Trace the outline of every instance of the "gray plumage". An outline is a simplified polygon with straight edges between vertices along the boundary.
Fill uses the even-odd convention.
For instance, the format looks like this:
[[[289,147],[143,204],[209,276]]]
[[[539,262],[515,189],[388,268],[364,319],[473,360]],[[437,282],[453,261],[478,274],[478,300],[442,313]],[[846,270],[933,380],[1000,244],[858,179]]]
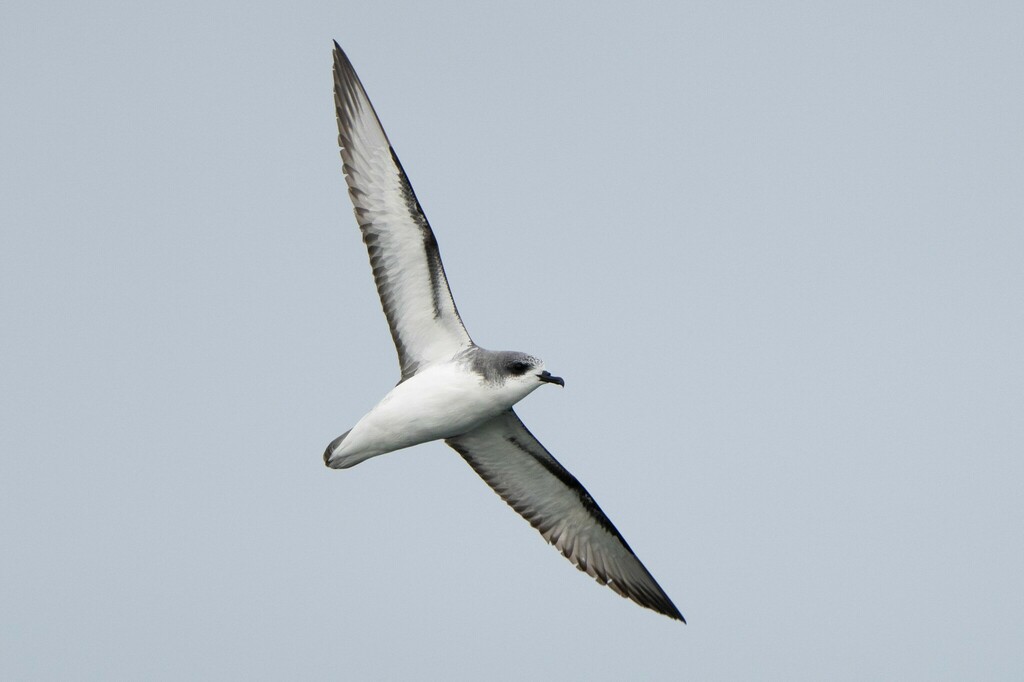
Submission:
[[[406,175],[348,58],[335,42],[334,61],[335,100],[343,165],[355,214],[367,248],[379,296],[398,354],[401,371],[400,383],[349,431],[332,441],[324,453],[324,463],[335,469],[347,468],[381,454],[431,440],[444,439],[509,504],[582,571],[636,603],[676,619],[686,621],[583,486],[528,432],[511,407],[545,382],[564,386],[562,379],[549,373],[541,360],[524,352],[483,350],[472,342],[455,307],[434,235]]]

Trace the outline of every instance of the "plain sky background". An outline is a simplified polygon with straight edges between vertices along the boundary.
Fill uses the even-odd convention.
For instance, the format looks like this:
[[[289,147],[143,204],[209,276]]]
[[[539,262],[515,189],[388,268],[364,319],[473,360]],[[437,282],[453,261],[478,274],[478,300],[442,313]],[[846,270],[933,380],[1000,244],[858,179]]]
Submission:
[[[684,3],[59,3],[21,0],[0,8],[0,677],[7,679],[1019,679],[1024,669],[1024,63],[1022,3]],[[361,76],[434,227],[463,320],[479,345],[534,352],[567,381],[566,389],[540,389],[518,407],[525,423],[591,492],[691,623],[686,626],[632,605],[573,569],[442,443],[421,446],[338,472],[324,468],[321,452],[396,383],[398,366],[342,179],[331,92],[331,39],[341,42]]]

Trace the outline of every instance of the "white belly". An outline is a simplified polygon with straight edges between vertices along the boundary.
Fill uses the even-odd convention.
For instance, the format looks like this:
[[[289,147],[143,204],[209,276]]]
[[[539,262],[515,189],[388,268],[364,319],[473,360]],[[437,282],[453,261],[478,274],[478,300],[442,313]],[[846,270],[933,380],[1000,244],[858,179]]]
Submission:
[[[461,434],[509,408],[521,397],[487,386],[478,375],[463,370],[455,364],[446,364],[427,369],[395,387],[366,415],[350,431],[336,452],[337,457],[357,461],[428,441],[446,438]]]

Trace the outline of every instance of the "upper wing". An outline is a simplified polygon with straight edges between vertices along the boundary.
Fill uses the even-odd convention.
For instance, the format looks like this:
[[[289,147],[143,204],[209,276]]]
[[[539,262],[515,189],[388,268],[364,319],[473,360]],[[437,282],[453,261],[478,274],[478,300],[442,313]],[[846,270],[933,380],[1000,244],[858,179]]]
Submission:
[[[377,288],[398,353],[403,380],[413,375],[422,366],[436,360],[449,357],[472,342],[459,316],[448,285],[435,238],[404,171],[348,58],[335,41],[334,60],[334,89],[341,155],[349,192],[368,252]]]
[[[527,429],[513,411],[508,410],[470,432],[447,441],[500,496],[580,569],[624,596],[643,606],[684,622],[683,616],[628,546],[624,539],[575,477],[562,467]]]

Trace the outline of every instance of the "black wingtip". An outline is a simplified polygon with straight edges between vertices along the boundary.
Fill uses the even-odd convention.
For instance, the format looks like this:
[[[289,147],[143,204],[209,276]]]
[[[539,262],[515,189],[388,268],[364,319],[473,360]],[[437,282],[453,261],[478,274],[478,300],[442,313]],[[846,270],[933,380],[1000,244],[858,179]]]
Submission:
[[[678,620],[684,624],[688,624],[685,618],[676,606],[668,598],[666,594],[665,597],[666,603],[662,605],[659,611],[670,618]]]
[[[667,596],[662,593],[663,598],[655,602],[644,603],[637,601],[642,605],[670,618],[681,622],[687,624],[686,619],[674,604],[669,600]]]
[[[345,63],[349,61],[346,54],[337,41],[338,40],[332,40],[334,48],[333,52],[334,60],[336,65],[340,63]]]

